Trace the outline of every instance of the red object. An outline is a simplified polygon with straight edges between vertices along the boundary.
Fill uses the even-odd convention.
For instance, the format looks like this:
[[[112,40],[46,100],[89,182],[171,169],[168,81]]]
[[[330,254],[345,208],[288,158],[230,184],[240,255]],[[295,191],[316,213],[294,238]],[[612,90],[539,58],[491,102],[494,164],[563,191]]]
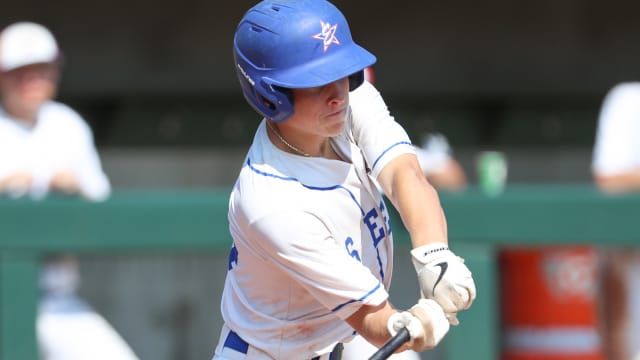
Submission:
[[[372,84],[375,84],[375,74],[372,68],[370,67],[368,67],[364,69],[364,74],[365,80]]]
[[[600,338],[597,326],[597,306],[596,302],[598,258],[596,250],[590,246],[547,246],[543,247],[511,248],[502,251],[499,257],[501,298],[502,360],[604,360]]]

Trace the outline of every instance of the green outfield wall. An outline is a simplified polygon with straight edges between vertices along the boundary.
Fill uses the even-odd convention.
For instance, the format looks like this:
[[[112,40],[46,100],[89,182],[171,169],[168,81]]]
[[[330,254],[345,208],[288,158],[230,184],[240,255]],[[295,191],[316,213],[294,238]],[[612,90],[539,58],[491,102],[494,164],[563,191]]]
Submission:
[[[56,196],[38,203],[27,200],[0,199],[0,360],[28,360],[38,358],[34,328],[37,300],[37,281],[40,258],[43,254],[62,251],[107,254],[159,252],[175,253],[196,251],[216,253],[227,252],[231,242],[227,227],[227,205],[229,189],[203,190],[117,190],[110,200],[103,203],[90,203],[74,198]],[[595,244],[601,246],[636,246],[640,244],[638,220],[640,212],[640,196],[605,196],[588,185],[509,186],[503,195],[489,198],[473,189],[457,194],[441,194],[442,203],[448,219],[450,244],[454,251],[465,258],[474,275],[478,290],[478,299],[470,310],[460,315],[462,325],[452,329],[444,343],[446,358],[454,360],[464,359],[491,360],[499,358],[499,301],[496,257],[499,250],[508,246],[552,244]],[[397,215],[392,213],[392,225],[398,248],[409,248],[409,239]],[[218,334],[210,334],[214,340]]]

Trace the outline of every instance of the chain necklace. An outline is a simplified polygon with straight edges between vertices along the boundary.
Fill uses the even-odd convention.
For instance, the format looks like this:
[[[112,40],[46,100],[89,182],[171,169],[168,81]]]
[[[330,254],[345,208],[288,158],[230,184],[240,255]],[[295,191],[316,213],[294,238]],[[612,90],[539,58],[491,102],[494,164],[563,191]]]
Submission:
[[[307,157],[311,157],[311,155],[303,151],[292,145],[283,138],[280,134],[273,126],[269,120],[265,120],[269,128],[279,139],[282,143],[295,152],[303,156]]]

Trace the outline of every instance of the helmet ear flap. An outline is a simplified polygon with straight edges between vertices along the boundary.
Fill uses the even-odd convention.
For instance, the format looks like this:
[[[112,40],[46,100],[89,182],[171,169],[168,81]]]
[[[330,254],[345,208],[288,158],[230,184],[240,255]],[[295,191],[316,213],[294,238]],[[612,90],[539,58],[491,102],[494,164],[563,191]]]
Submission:
[[[263,115],[276,122],[281,122],[289,118],[294,113],[293,92],[291,89],[270,84],[265,86],[269,89],[266,93],[257,93],[262,104],[258,107]]]
[[[273,85],[272,88],[276,91],[284,95],[286,99],[290,103],[292,108],[293,107],[294,101],[293,96],[293,92],[291,89],[283,87]]]
[[[349,91],[352,91],[359,87],[364,81],[365,76],[364,71],[364,69],[353,74],[348,77],[349,81]]]
[[[291,89],[277,86],[263,82],[257,84],[249,82],[239,71],[239,78],[244,97],[253,108],[263,116],[268,118],[276,122],[280,122],[285,120],[293,114],[293,94]]]

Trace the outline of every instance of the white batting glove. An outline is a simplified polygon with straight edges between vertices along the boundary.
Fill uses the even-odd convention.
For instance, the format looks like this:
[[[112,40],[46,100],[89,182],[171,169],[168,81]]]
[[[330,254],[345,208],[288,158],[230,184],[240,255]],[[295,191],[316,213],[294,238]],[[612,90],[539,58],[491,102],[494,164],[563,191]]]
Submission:
[[[409,332],[411,341],[408,344],[412,350],[419,352],[434,348],[442,339],[446,334],[450,328],[449,323],[442,308],[433,300],[429,299],[420,299],[419,302],[407,311],[399,312],[395,313],[388,319],[387,326],[390,333],[393,337],[401,329],[406,327]]]
[[[452,325],[459,325],[456,314],[460,310],[468,309],[476,298],[476,288],[470,271],[462,259],[449,250],[446,243],[434,243],[416,248],[411,251],[412,259],[418,278],[423,298],[434,299],[443,309]]]

